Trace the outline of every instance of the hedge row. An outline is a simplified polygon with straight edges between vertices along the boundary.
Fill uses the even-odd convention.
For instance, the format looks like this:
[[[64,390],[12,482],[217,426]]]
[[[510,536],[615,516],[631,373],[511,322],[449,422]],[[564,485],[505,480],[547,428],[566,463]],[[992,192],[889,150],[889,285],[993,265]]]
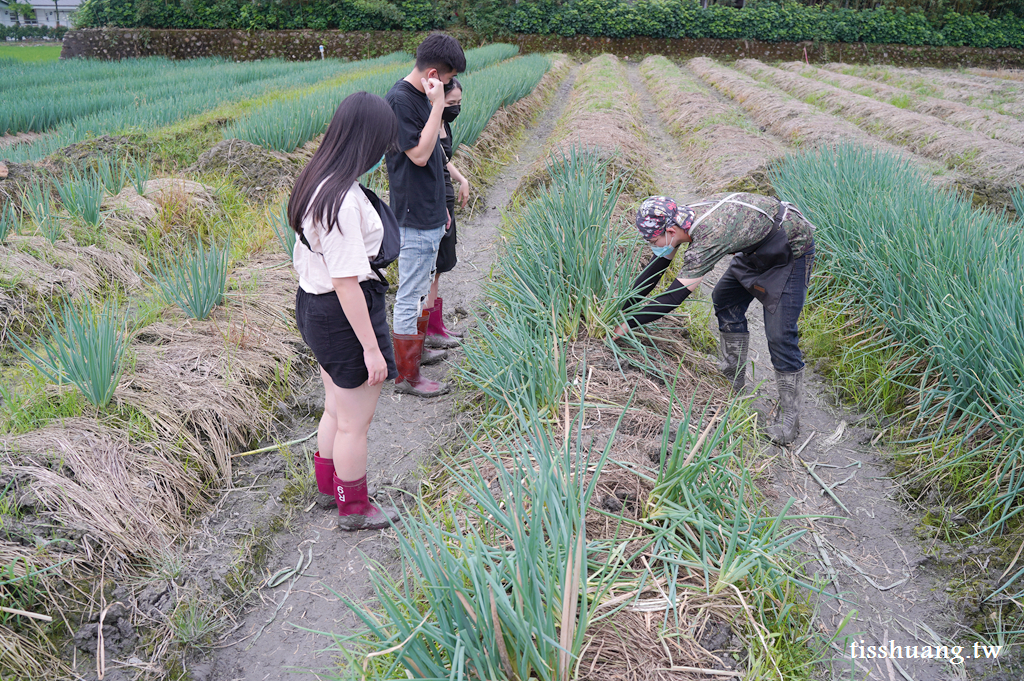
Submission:
[[[269,2],[265,0],[171,0],[155,3],[144,0],[85,0],[76,16],[76,27],[133,27],[189,29],[294,30],[300,29],[352,31],[401,29],[419,31],[442,27],[449,22],[430,0],[400,0],[394,3],[383,0],[315,0],[299,3]]]
[[[56,28],[33,26],[0,26],[0,41],[5,41],[9,39],[21,40],[28,39],[49,39],[62,40],[69,29],[65,27]]]
[[[698,0],[524,0],[506,7],[492,0],[470,0],[461,17],[457,17],[434,0],[310,0],[296,4],[263,0],[170,0],[156,4],[148,0],[85,0],[76,18],[79,27],[97,27],[271,30],[294,29],[355,31],[400,29],[418,32],[441,27],[453,21],[463,21],[480,34],[530,34],[570,36],[681,38],[750,39],[771,42],[804,42],[896,44],[992,48],[1024,48],[1024,20],[1010,15],[996,19],[984,14],[962,15],[950,12],[932,21],[922,13],[908,13],[901,9],[850,10],[799,4],[790,0],[781,3],[758,2],[739,9],[715,4],[704,10]]]
[[[1024,20],[1011,16],[995,19],[983,14],[962,15],[950,12],[934,23],[922,13],[907,13],[900,9],[846,10],[804,5],[793,2],[775,3],[761,2],[739,9],[718,5],[703,9],[697,0],[580,0],[560,5],[550,0],[524,0],[510,9],[504,26],[511,32],[527,34],[588,35],[610,37],[753,39],[768,42],[797,42],[806,41],[977,47],[981,48],[1024,47]]]

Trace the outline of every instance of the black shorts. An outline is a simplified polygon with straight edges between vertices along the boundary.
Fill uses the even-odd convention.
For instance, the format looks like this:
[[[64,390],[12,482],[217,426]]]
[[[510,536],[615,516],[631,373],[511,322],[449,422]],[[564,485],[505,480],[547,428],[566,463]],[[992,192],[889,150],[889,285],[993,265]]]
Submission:
[[[299,287],[296,297],[296,323],[304,342],[309,346],[318,362],[332,379],[336,386],[347,389],[357,388],[369,379],[363,355],[363,347],[343,312],[339,299],[335,292],[320,295],[308,293]],[[376,281],[367,281],[360,284],[366,301],[371,323],[377,338],[377,342],[388,368],[387,379],[392,380],[398,376],[386,314],[385,301],[386,286]]]
[[[440,242],[436,264],[436,273],[442,273],[451,271],[457,265],[456,246],[457,240],[456,229],[455,206],[454,196],[448,200],[447,207],[451,217],[451,226],[445,233]]]

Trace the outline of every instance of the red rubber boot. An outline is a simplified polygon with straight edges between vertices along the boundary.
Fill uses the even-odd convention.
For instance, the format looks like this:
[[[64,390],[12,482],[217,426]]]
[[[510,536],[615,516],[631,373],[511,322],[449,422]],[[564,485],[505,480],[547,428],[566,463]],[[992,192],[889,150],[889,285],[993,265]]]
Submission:
[[[421,397],[433,397],[447,393],[449,389],[447,384],[430,380],[420,374],[420,360],[423,348],[424,336],[420,335],[392,334],[398,376],[395,381],[395,392],[411,394]]]
[[[333,477],[337,507],[339,514],[337,524],[338,528],[345,531],[370,530],[383,529],[400,520],[400,515],[395,507],[387,506],[378,506],[369,501],[365,475],[358,480],[349,482],[340,480],[335,473]]]
[[[335,469],[333,459],[324,458],[320,456],[319,451],[314,454],[314,470],[319,493],[316,502],[321,508],[328,508],[336,503],[334,485],[333,481],[335,473]]]

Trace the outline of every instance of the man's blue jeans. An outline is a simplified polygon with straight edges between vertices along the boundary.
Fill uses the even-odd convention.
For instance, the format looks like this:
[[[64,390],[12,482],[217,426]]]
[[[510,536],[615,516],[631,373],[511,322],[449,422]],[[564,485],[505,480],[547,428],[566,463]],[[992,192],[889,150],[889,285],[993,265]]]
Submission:
[[[764,311],[764,325],[772,363],[776,371],[788,373],[800,370],[804,365],[798,343],[798,322],[806,297],[806,293],[813,267],[814,250],[795,260],[793,269],[774,314]],[[754,296],[741,286],[728,269],[715,287],[712,296],[715,312],[718,318],[720,332],[731,333],[744,333],[748,332],[746,314],[747,309]]]
[[[417,322],[423,300],[428,294],[434,275],[439,244],[445,231],[445,224],[435,229],[417,229],[400,227],[401,239],[401,248],[398,261],[399,283],[393,314],[393,330],[395,334],[415,335],[417,330]]]

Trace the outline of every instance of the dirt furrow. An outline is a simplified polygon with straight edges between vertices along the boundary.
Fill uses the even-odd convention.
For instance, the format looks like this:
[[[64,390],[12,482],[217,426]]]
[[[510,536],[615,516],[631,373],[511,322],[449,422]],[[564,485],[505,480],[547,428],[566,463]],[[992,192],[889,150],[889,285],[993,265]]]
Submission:
[[[358,622],[337,596],[363,601],[371,597],[370,563],[377,561],[387,570],[396,568],[396,543],[391,532],[344,534],[333,529],[334,511],[314,507],[307,513],[277,515],[283,528],[268,545],[267,573],[295,565],[300,551],[305,555],[312,549],[312,564],[299,579],[259,593],[263,603],[245,614],[230,637],[205,659],[195,659],[188,669],[191,680],[254,681],[285,678],[290,671],[308,671],[318,676],[333,665],[332,654],[323,650],[331,640],[315,631],[344,635],[352,633]],[[371,488],[417,490],[422,471],[439,448],[454,443],[456,394],[428,401],[395,394],[388,384],[380,400],[369,436],[370,459],[368,468]],[[512,162],[504,168],[471,219],[459,226],[458,267],[441,281],[446,310],[463,313],[475,304],[493,263],[501,215],[524,171],[540,156],[567,99],[575,74],[570,74],[556,92],[552,103],[527,130]],[[257,489],[282,468],[277,454],[248,465],[236,485],[240,490],[225,496],[207,523],[210,529],[205,538],[214,571],[229,572],[232,556],[224,551],[223,541],[238,531],[239,518],[251,514],[266,514],[269,507],[283,508],[280,496],[284,482],[278,478],[270,481],[269,497]],[[295,432],[304,434],[315,428],[314,414],[322,408],[323,393],[318,385],[310,385],[310,415],[295,425]],[[448,367],[425,370],[433,379],[450,373]]]
[[[922,544],[911,532],[921,520],[899,501],[899,488],[889,477],[890,468],[876,434],[867,424],[874,420],[835,404],[829,388],[808,365],[805,404],[800,437],[793,446],[783,449],[766,444],[763,454],[773,459],[763,488],[778,512],[791,496],[796,501],[790,513],[822,516],[804,524],[809,531],[799,546],[809,579],[822,584],[825,594],[814,597],[818,609],[812,625],[825,641],[835,635],[847,614],[851,617],[831,651],[835,659],[826,662],[820,673],[821,680],[902,678],[894,665],[900,665],[915,681],[935,681],[954,677],[949,661],[897,660],[891,665],[880,659],[850,661],[850,642],[867,645],[949,645],[954,622],[950,605],[936,577],[921,567],[926,560]],[[678,144],[665,129],[650,94],[631,67],[629,84],[639,93],[654,154],[654,172],[659,192],[684,201],[695,198],[694,187],[679,159]],[[748,312],[751,334],[751,370],[755,381],[764,381],[768,391],[775,395],[773,373],[764,332],[762,307],[756,300]],[[726,259],[704,281],[707,296],[729,264]],[[833,491],[848,513],[827,496],[808,468]],[[714,316],[712,333],[718,334]],[[943,639],[933,641],[932,631]]]

